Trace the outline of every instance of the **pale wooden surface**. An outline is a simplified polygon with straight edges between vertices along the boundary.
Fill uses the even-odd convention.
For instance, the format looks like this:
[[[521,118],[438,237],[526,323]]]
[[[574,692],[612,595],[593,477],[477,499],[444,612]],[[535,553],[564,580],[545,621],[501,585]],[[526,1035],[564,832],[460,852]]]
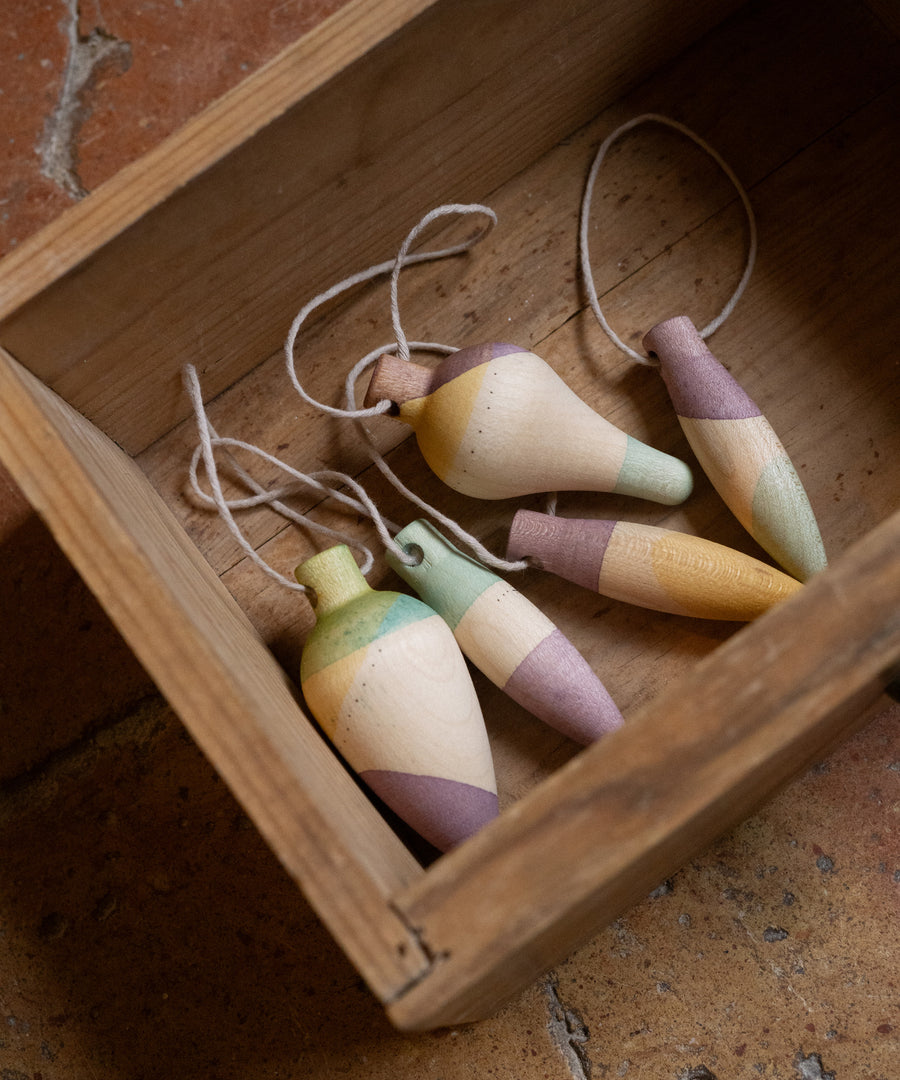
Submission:
[[[510,584],[455,548],[429,523],[418,519],[400,531],[394,539],[406,551],[419,551],[422,557],[418,565],[407,566],[390,550],[386,555],[389,566],[448,622],[465,656],[493,683],[530,712],[578,743],[588,744],[622,723],[622,716],[592,669],[547,616]]]
[[[549,491],[617,491],[671,505],[682,502],[692,490],[690,469],[679,460],[637,443],[580,399],[542,358],[527,350],[514,351],[490,346],[482,360],[482,352],[455,354],[443,364],[463,363],[462,354],[476,365],[446,381],[440,381],[431,393],[399,403],[399,419],[413,427],[421,453],[433,472],[454,490],[476,499],[507,499]]]
[[[305,645],[301,670],[301,685],[307,706],[352,768],[379,794],[378,776],[388,781],[384,801],[415,829],[443,851],[459,843],[497,814],[496,782],[490,748],[479,703],[465,661],[449,626],[433,609],[405,593],[370,589],[347,546],[336,544],[297,567],[297,580],[315,590],[317,622]],[[425,794],[416,790],[420,777],[448,782],[431,785]],[[465,795],[468,786],[474,799]]]
[[[700,69],[724,94],[734,79],[747,89],[733,104],[750,139],[722,130],[715,144],[749,185],[762,228],[761,258],[746,297],[712,342],[757,401],[763,402],[803,476],[832,556],[879,521],[893,503],[896,487],[890,463],[897,456],[896,387],[886,348],[895,314],[889,288],[898,258],[890,230],[872,230],[868,222],[897,215],[891,142],[881,135],[893,123],[894,102],[878,96],[878,68],[868,62],[847,70],[846,81],[826,76],[795,97],[786,123],[771,125],[771,99],[791,77],[791,53],[761,42],[751,62],[744,40],[724,38],[689,62],[576,134],[491,199],[502,224],[466,258],[411,269],[400,283],[407,332],[450,343],[515,335],[540,349],[574,388],[610,419],[664,450],[689,454],[658,375],[621,358],[579,304],[573,234],[584,174],[596,140],[626,116],[656,106],[679,90],[686,119],[701,128],[711,109],[708,96],[690,97]],[[637,336],[658,317],[685,305],[685,290],[698,321],[714,314],[743,265],[743,217],[728,184],[704,155],[673,134],[649,129],[625,142],[600,174],[597,205],[611,206],[599,227],[595,277],[614,325]],[[708,652],[730,630],[638,616],[625,606],[604,606],[599,620],[595,600],[526,575],[531,595],[568,634],[581,627],[582,646],[625,711],[649,698],[686,664]],[[236,545],[207,511],[192,508],[184,496],[184,464],[194,443],[192,424],[185,422],[138,459],[262,633],[290,667],[298,655],[291,639],[308,624],[294,602],[240,558]],[[337,462],[350,471],[361,471],[365,458],[350,427],[299,406],[288,387],[278,353],[209,408],[216,428],[271,448],[292,462]],[[374,343],[389,336],[386,287],[366,290],[346,303],[335,326],[311,329],[298,345],[299,367],[313,396],[338,403],[343,372]],[[697,491],[684,507],[667,512],[626,499],[569,496],[561,501],[561,513],[628,517],[705,536],[757,556],[761,555],[700,474]],[[402,477],[502,553],[507,524],[518,505],[473,503],[448,491],[421,469],[418,451],[409,438],[391,459]],[[264,509],[241,516],[247,535],[266,557],[288,572],[313,545]],[[395,521],[408,521],[412,510],[369,469],[363,480]],[[396,420],[373,424],[381,449],[389,450],[403,435]],[[643,196],[650,193],[667,201],[666,226]],[[627,658],[646,649],[653,660],[638,670]],[[541,239],[540,255],[527,260],[516,255]],[[603,190],[630,199],[613,209]],[[831,135],[840,115],[859,113]],[[536,762],[520,763],[529,776]]]
[[[896,200],[889,182],[894,163],[889,155],[894,149],[882,134],[896,112],[896,99],[867,101],[876,94],[873,85],[879,76],[868,52],[866,70],[848,74],[841,87],[854,94],[856,104],[835,117],[835,103],[841,95],[828,81],[807,115],[780,125],[761,151],[761,140],[747,139],[746,153],[755,160],[755,177],[766,177],[753,194],[767,209],[767,217],[773,224],[768,252],[756,280],[763,288],[752,289],[735,320],[722,331],[723,341],[729,334],[751,377],[786,411],[785,429],[814,475],[819,500],[826,499],[827,485],[842,479],[853,480],[853,514],[842,513],[847,507],[828,507],[829,540],[839,550],[883,516],[893,485],[890,467],[896,445],[896,400],[885,369],[871,364],[871,357],[882,357],[879,346],[895,313],[885,284],[896,269],[896,253],[891,246],[890,229],[864,233],[873,204],[884,214],[896,221]],[[560,367],[576,364],[568,349],[579,343],[591,357],[602,356],[603,381],[614,384],[616,392],[632,390],[639,401],[619,408],[663,439],[675,440],[651,383],[627,373],[625,366],[601,353],[599,336],[582,316],[562,325],[571,314],[571,292],[560,308],[535,303],[546,287],[546,262],[555,246],[550,242],[532,281],[540,290],[524,296],[542,311],[536,318],[526,311],[521,324],[539,334],[557,328],[559,332],[549,345]],[[609,309],[618,317],[632,319],[644,326],[661,299],[671,296],[673,282],[692,281],[691,270],[702,253],[707,280],[716,273],[706,245],[714,238],[718,247],[731,234],[735,244],[721,255],[728,266],[740,245],[739,216],[724,214],[721,223],[714,220],[648,266],[646,273],[630,278]],[[601,655],[593,631],[604,641],[615,622],[625,623],[628,649],[653,660],[651,677],[642,683],[635,661],[616,667],[616,680],[631,705],[663,684],[667,676],[712,647],[714,641],[698,642],[692,629],[668,619],[654,628],[615,608],[592,626],[591,654]],[[541,173],[547,162],[505,192],[511,209],[542,190],[554,193],[553,204],[569,173],[575,178],[597,131],[595,127],[559,149],[546,173]],[[266,604],[260,593],[248,606],[268,638],[278,646],[292,624],[276,606],[264,615]],[[699,528],[729,529],[709,494],[690,508],[691,522]],[[771,127],[771,112],[763,116],[766,86],[748,83],[743,107],[749,109],[759,125]],[[236,390],[231,402],[243,401],[241,408],[231,405],[231,422],[257,421],[261,412],[255,400],[243,386]],[[508,798],[532,785],[541,768],[517,771],[511,767],[507,779]],[[559,218],[555,267],[571,274],[571,258],[565,259],[568,213]],[[704,78],[693,83],[704,102],[694,101],[696,125],[709,101],[722,101],[725,96],[708,94],[710,69],[702,69]],[[814,370],[824,416],[810,420],[807,392]],[[728,40],[719,40],[720,77],[725,86],[736,73],[728,61]],[[577,602],[561,605],[574,625],[597,610]],[[628,162],[639,173],[643,161],[646,181],[654,164],[645,151],[635,151]],[[463,325],[482,309],[463,307],[458,296],[451,317]],[[533,755],[542,768],[553,768],[554,750],[542,745]],[[514,741],[501,707],[495,718],[502,740]],[[836,134],[827,134],[831,125],[857,108],[860,112]],[[726,148],[726,138],[716,143],[736,166],[737,143]],[[259,592],[253,584],[242,590],[240,573],[229,575],[236,592]],[[507,250],[495,248],[494,274],[506,264]],[[481,515],[478,525],[489,530],[502,524],[501,514],[490,520]],[[783,81],[792,74],[786,55],[781,52],[782,67],[776,71]],[[644,93],[666,96],[665,76]],[[847,297],[844,281],[854,278],[861,292]],[[683,81],[680,102],[687,113],[692,101]],[[518,748],[509,755],[512,766],[526,757]],[[604,649],[611,665],[624,656]],[[760,62],[775,89],[780,80]],[[500,311],[484,316],[500,324],[504,317]],[[442,287],[442,273],[431,279],[431,288]],[[539,233],[544,240],[548,216],[543,216]],[[304,433],[303,444],[307,449],[317,444]],[[624,109],[643,104],[639,94]],[[773,145],[781,148],[781,157],[771,158]],[[865,416],[864,434],[859,434],[859,417]],[[631,258],[644,259],[648,254],[631,251]],[[632,191],[636,195],[645,188],[635,181]],[[649,652],[638,648],[650,641],[655,645]],[[570,196],[578,186],[572,179],[567,188]],[[284,403],[275,404],[272,413],[283,412]],[[833,448],[831,456],[819,452],[822,446]],[[760,166],[768,154],[770,172]],[[854,207],[867,208],[866,214],[852,213]],[[457,279],[471,288],[469,275]],[[739,56],[745,46],[732,44]],[[794,143],[784,142],[786,128]],[[805,152],[794,158],[793,153],[808,145]],[[524,280],[519,276],[515,284],[520,290]],[[748,330],[750,323],[765,330]],[[276,434],[274,429],[266,432],[267,439]],[[848,413],[848,405],[855,406],[855,414]],[[639,235],[633,223],[629,232]],[[625,243],[624,226],[619,238]],[[858,303],[864,293],[867,304]]]
[[[802,483],[778,436],[754,402],[713,355],[688,317],[679,317],[657,325],[644,336],[644,344],[657,358],[677,415],[691,448],[711,483],[755,540],[789,573],[803,582],[828,565],[819,530]]]

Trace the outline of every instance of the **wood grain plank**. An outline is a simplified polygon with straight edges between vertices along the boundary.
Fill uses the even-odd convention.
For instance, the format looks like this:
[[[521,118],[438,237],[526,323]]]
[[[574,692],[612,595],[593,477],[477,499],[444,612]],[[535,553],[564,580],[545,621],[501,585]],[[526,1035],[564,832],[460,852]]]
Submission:
[[[203,559],[186,538],[136,466],[118,448],[5,353],[0,353],[0,453],[4,462],[203,749],[227,781],[287,868],[303,886],[309,899],[378,996],[391,996],[427,969],[428,962],[412,936],[387,906],[387,896],[422,872],[416,862],[369,803],[300,710],[287,679]]]
[[[597,925],[611,921],[753,808],[858,722],[862,710],[873,703],[900,663],[900,514],[895,514],[805,587],[800,594],[747,627],[630,719],[627,725],[577,757],[461,849],[447,856],[394,901],[440,961],[430,975],[391,1006],[392,1019],[402,1027],[430,1027],[476,1019],[584,941]]]

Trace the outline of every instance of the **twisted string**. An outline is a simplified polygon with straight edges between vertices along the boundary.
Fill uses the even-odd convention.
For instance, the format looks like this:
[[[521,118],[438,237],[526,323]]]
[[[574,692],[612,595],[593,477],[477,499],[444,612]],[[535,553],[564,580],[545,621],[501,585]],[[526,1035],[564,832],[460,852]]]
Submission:
[[[719,166],[734,186],[746,211],[749,229],[748,252],[744,270],[736,289],[718,316],[700,331],[700,336],[705,339],[718,329],[731,313],[746,289],[755,263],[757,251],[757,229],[755,217],[748,195],[734,172],[713,147],[689,128],[675,120],[659,114],[647,113],[638,116],[623,124],[603,140],[596,154],[587,179],[582,203],[579,230],[579,250],[582,276],[591,307],[601,327],[613,343],[624,353],[643,365],[653,365],[653,361],[624,343],[610,327],[600,306],[591,269],[588,233],[592,196],[597,175],[609,149],[619,138],[634,128],[645,123],[657,123],[676,130],[700,146]]]
[[[354,512],[370,517],[383,544],[405,563],[416,561],[392,540],[399,527],[383,517],[364,489],[351,476],[335,470],[320,470],[306,475],[258,447],[242,440],[219,436],[210,422],[204,406],[196,369],[190,364],[184,367],[184,382],[195,413],[199,441],[190,461],[189,480],[192,491],[199,502],[216,509],[232,536],[249,559],[269,576],[287,588],[307,594],[307,587],[277,571],[248,542],[231,511],[266,505],[296,524],[354,548],[362,554],[361,573],[368,574],[374,564],[374,556],[368,547],[349,534],[315,521],[285,504],[283,499],[303,489],[333,499]],[[291,482],[276,489],[266,490],[242,467],[230,451],[241,450],[276,466],[291,478]],[[253,495],[241,498],[227,499],[222,489],[216,455],[218,449],[225,449],[229,467]],[[199,464],[202,459],[211,493],[204,491],[199,478]],[[341,483],[355,493],[355,499],[334,486]]]

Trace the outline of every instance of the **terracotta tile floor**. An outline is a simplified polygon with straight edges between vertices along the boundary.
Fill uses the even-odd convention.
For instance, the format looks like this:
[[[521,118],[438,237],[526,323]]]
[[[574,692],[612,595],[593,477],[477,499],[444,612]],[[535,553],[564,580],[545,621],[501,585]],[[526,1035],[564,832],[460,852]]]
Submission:
[[[276,1077],[540,1078],[629,1077],[693,1080],[769,1077],[821,1080],[895,1080],[900,1060],[900,976],[897,963],[900,891],[900,708],[883,700],[880,715],[827,762],[813,770],[492,1020],[463,1029],[413,1037],[396,1033],[120,639],[10,480],[0,473],[0,867],[0,1080],[73,1080],[196,1077],[200,1080],[269,1080]],[[338,5],[339,0],[225,1],[24,0],[0,33],[0,245],[5,252],[62,210],[80,191],[93,188]]]

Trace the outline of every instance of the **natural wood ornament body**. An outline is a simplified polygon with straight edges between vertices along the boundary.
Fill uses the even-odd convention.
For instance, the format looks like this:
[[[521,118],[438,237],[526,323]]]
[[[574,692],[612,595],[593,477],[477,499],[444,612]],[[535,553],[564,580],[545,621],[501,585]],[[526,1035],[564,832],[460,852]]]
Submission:
[[[509,558],[530,558],[536,566],[613,599],[669,613],[721,620],[750,621],[803,587],[797,580],[747,555],[705,539],[657,527],[621,521],[566,519],[523,510],[514,515],[507,551]]]
[[[588,663],[549,618],[512,586],[452,545],[426,521],[415,521],[399,532],[395,539],[405,549],[421,552],[421,561],[415,566],[406,565],[388,551],[387,562],[447,622],[464,654],[493,682],[517,702],[552,727],[580,743],[588,744],[624,723],[620,712]]]
[[[373,791],[405,821],[440,850],[453,848],[498,814],[498,801],[491,753],[478,700],[462,654],[444,620],[420,600],[403,594],[370,589],[346,545],[338,545],[311,558],[295,570],[298,582],[315,589],[317,622],[305,644],[301,662],[301,686],[309,709],[341,754]]]
[[[489,343],[457,351],[432,370],[387,354],[377,362],[365,400],[367,408],[386,398],[398,406],[398,416],[413,427],[421,450],[431,469],[449,486],[468,496],[494,500],[556,490],[609,491],[648,499],[670,505],[682,502],[692,490],[692,476],[686,464],[633,438],[595,412],[570,389],[545,361],[528,351],[509,344]]]
[[[708,349],[689,317],[677,317],[658,324],[644,336],[644,346],[658,357],[662,374],[683,430],[704,471],[733,513],[760,545],[791,574],[803,582],[825,567],[827,560],[818,527],[809,500],[790,458],[760,409]]]

